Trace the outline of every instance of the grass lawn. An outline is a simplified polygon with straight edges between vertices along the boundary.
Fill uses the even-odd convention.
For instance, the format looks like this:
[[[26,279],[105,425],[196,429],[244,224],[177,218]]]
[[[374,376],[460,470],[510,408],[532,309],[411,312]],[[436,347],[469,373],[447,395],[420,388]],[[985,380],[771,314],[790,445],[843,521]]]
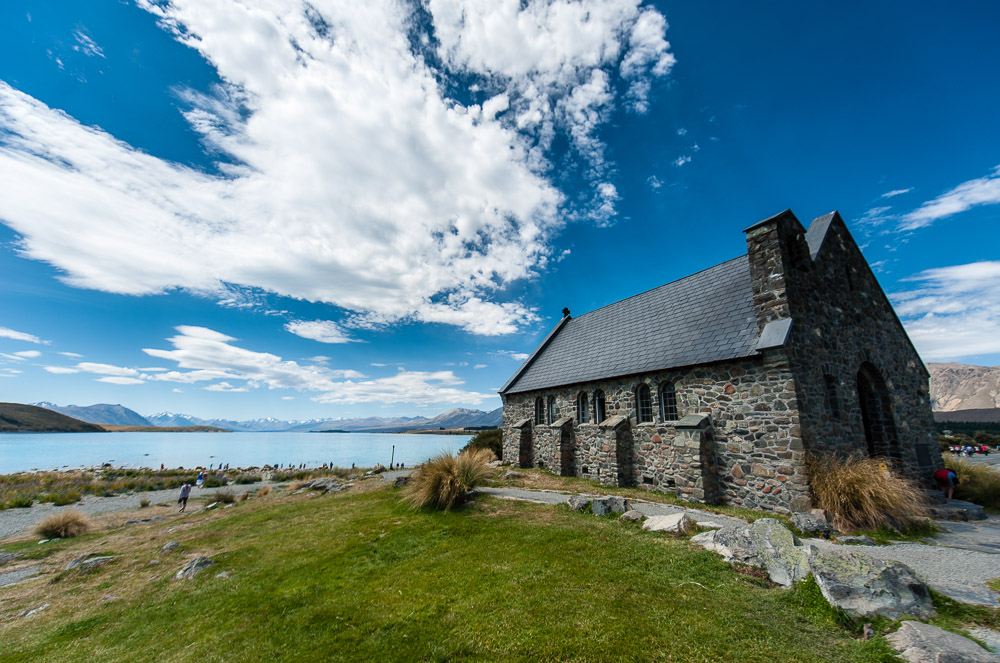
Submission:
[[[812,583],[787,592],[738,573],[714,555],[686,541],[640,530],[638,526],[548,506],[485,498],[452,513],[413,511],[399,503],[399,492],[370,480],[346,492],[322,497],[273,495],[240,503],[233,507],[49,544],[44,577],[0,589],[0,662],[135,661],[564,661],[839,661],[896,661],[880,638],[865,643],[828,608]],[[87,552],[118,554],[116,561],[87,575],[59,571],[67,561]],[[172,579],[185,561],[201,553],[217,562],[190,582]],[[0,550],[40,549],[33,543],[0,545]],[[170,539],[181,542],[177,551],[162,554],[159,548]],[[46,603],[51,606],[29,619],[18,615]]]

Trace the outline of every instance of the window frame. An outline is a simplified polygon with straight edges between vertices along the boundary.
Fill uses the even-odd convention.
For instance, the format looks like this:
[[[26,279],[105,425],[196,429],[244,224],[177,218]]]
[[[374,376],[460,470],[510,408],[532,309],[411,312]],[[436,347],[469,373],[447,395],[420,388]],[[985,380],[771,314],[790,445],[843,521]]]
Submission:
[[[653,415],[651,394],[648,383],[640,383],[635,390],[635,410],[637,423],[654,423]],[[645,396],[645,402],[643,402],[643,393]]]
[[[541,425],[545,423],[545,402],[543,396],[538,396],[535,401],[534,423],[537,425]]]
[[[552,395],[548,397],[547,406],[547,410],[548,424],[552,424],[556,421],[558,412],[556,406],[556,397]]]
[[[607,419],[606,399],[606,395],[603,390],[597,389],[594,394],[594,409],[595,423],[599,424]]]
[[[676,390],[675,382],[668,382],[661,383],[658,391],[660,416],[663,421],[677,421],[680,417],[677,405]]]
[[[589,418],[589,401],[586,392],[581,391],[578,395],[576,400],[577,420],[579,424],[586,424],[590,423]]]

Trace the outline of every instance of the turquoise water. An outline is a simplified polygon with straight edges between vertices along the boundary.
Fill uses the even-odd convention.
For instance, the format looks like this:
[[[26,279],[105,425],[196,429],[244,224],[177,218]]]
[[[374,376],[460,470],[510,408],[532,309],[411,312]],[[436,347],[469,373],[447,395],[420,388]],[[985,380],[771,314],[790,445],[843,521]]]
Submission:
[[[173,468],[228,464],[232,467],[270,464],[319,466],[326,462],[342,467],[370,467],[378,463],[403,462],[408,468],[444,451],[457,452],[472,436],[368,433],[331,434],[315,433],[123,433],[40,433],[0,434],[0,474],[22,471],[64,469],[96,466],[108,462],[116,466],[159,468],[160,464]]]

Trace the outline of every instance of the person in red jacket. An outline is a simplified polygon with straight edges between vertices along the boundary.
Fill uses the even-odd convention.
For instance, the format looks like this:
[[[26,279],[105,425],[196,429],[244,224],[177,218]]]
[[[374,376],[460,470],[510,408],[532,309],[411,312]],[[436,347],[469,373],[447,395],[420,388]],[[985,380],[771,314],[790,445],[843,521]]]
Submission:
[[[954,487],[958,482],[957,474],[952,470],[945,468],[937,470],[933,475],[939,489],[945,494],[948,499],[953,499]]]

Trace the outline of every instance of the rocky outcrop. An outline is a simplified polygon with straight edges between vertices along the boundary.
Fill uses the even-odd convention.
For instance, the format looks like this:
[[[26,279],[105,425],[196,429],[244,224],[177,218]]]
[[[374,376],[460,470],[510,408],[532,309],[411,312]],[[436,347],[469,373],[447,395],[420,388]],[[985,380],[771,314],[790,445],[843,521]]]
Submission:
[[[827,538],[837,531],[825,520],[811,513],[797,513],[792,516],[792,525],[802,533],[805,534]]]
[[[199,556],[189,561],[179,570],[175,576],[176,579],[191,579],[201,571],[215,563],[213,560],[207,557]]]
[[[997,657],[970,639],[934,626],[913,621],[904,621],[897,631],[886,636],[886,640],[900,653],[900,657],[909,663],[996,663]]]
[[[688,534],[696,525],[696,521],[685,513],[678,513],[669,515],[652,516],[643,523],[643,529],[651,531],[660,531],[683,534]]]
[[[820,591],[830,604],[854,616],[869,616],[880,615],[894,620],[907,616],[926,618],[936,615],[928,588],[918,579],[910,568],[900,562],[876,560],[853,552],[817,552],[812,555],[809,565]]]
[[[692,541],[720,554],[728,561],[740,563],[765,569],[770,579],[777,584],[787,587],[807,576],[810,570],[809,557],[814,550],[811,546],[806,546],[775,518],[761,518],[751,524],[728,525],[719,530],[696,535]]]
[[[77,558],[67,564],[65,568],[66,571],[77,569],[81,573],[87,573],[95,569],[105,565],[112,561],[117,556],[101,556],[96,553],[91,553]]]

